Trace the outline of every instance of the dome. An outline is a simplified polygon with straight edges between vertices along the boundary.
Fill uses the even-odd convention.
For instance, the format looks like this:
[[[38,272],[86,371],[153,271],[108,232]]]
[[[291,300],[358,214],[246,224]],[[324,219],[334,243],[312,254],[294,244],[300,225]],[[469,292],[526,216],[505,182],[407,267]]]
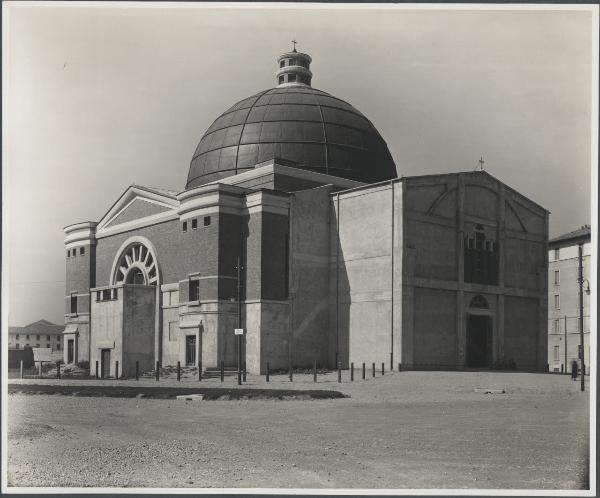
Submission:
[[[381,181],[397,177],[396,167],[385,142],[371,122],[350,104],[325,92],[310,87],[312,75],[308,67],[311,60],[308,55],[291,52],[279,57],[280,67],[277,73],[279,86],[259,93],[236,103],[213,122],[200,141],[194,153],[190,166],[186,188],[188,189],[253,169],[256,164],[276,158],[292,161],[298,168],[368,183]]]

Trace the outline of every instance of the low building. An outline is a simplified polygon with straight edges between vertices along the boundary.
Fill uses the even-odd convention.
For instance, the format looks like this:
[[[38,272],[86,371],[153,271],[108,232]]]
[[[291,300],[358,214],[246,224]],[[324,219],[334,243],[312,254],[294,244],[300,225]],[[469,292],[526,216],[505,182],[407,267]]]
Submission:
[[[9,349],[22,349],[26,347],[37,348],[49,348],[54,352],[59,352],[63,350],[62,339],[62,334],[64,326],[54,324],[44,319],[43,319],[24,326],[19,326],[9,327],[8,340],[8,345]]]
[[[549,372],[571,372],[573,362],[577,362],[579,368],[581,368],[581,347],[579,293],[579,245],[583,250],[583,321],[584,343],[584,360],[586,367],[590,367],[590,299],[594,297],[585,291],[591,289],[589,281],[591,268],[591,229],[588,224],[578,229],[550,240],[549,245],[548,302],[548,356]]]

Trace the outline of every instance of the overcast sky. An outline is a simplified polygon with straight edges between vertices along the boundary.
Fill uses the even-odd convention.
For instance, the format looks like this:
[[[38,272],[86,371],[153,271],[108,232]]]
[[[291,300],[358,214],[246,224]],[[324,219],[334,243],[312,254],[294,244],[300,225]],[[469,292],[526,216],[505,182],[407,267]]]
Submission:
[[[394,8],[267,8],[260,9],[175,7],[127,8],[117,4],[103,7],[11,6],[4,3],[3,84],[3,165],[4,271],[8,270],[9,324],[22,325],[41,318],[63,324],[65,275],[64,226],[82,220],[99,220],[122,192],[132,183],[183,190],[193,150],[211,122],[236,101],[275,85],[276,57],[291,48],[290,39],[299,40],[298,49],[312,55],[313,86],[350,102],[372,121],[386,141],[402,176],[473,170],[482,155],[488,172],[551,211],[551,237],[590,223],[592,7],[580,11],[470,10],[410,10]]]

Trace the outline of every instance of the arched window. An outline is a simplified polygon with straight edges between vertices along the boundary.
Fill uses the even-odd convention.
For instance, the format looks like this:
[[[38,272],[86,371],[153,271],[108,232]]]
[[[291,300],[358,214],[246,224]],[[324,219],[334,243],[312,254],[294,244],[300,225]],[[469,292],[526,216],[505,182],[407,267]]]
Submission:
[[[126,247],[122,252],[117,262],[113,279],[113,284],[118,284],[157,285],[158,281],[158,271],[156,263],[152,254],[148,248],[140,242],[134,242]]]
[[[476,295],[471,301],[469,306],[472,308],[489,309],[489,305],[486,299],[481,295]]]

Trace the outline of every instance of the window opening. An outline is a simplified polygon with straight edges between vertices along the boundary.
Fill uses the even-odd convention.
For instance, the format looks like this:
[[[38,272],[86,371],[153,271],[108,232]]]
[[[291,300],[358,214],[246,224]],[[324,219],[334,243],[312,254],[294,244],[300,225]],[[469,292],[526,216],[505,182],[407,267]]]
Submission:
[[[560,248],[555,248],[554,251],[554,260],[556,261],[560,259]]]
[[[557,269],[554,273],[554,283],[555,285],[559,285],[560,283],[560,271],[558,270]]]
[[[70,300],[70,310],[71,314],[76,314],[77,312],[77,296],[76,294],[72,294]]]
[[[288,82],[295,82],[296,80],[296,75],[294,74],[288,74]]]
[[[191,223],[192,229],[197,229],[197,220],[198,219],[194,218]]]
[[[554,303],[555,309],[560,309],[560,295],[555,295],[554,298]]]
[[[84,255],[85,253],[85,247],[81,247],[80,250],[80,255]]]
[[[199,301],[199,280],[191,280],[190,278],[189,283],[189,301]]]
[[[209,216],[205,216],[203,220],[204,227],[205,226],[210,226],[211,224],[211,217]]]
[[[182,225],[182,230],[183,232],[187,232],[187,223],[185,220]]]

